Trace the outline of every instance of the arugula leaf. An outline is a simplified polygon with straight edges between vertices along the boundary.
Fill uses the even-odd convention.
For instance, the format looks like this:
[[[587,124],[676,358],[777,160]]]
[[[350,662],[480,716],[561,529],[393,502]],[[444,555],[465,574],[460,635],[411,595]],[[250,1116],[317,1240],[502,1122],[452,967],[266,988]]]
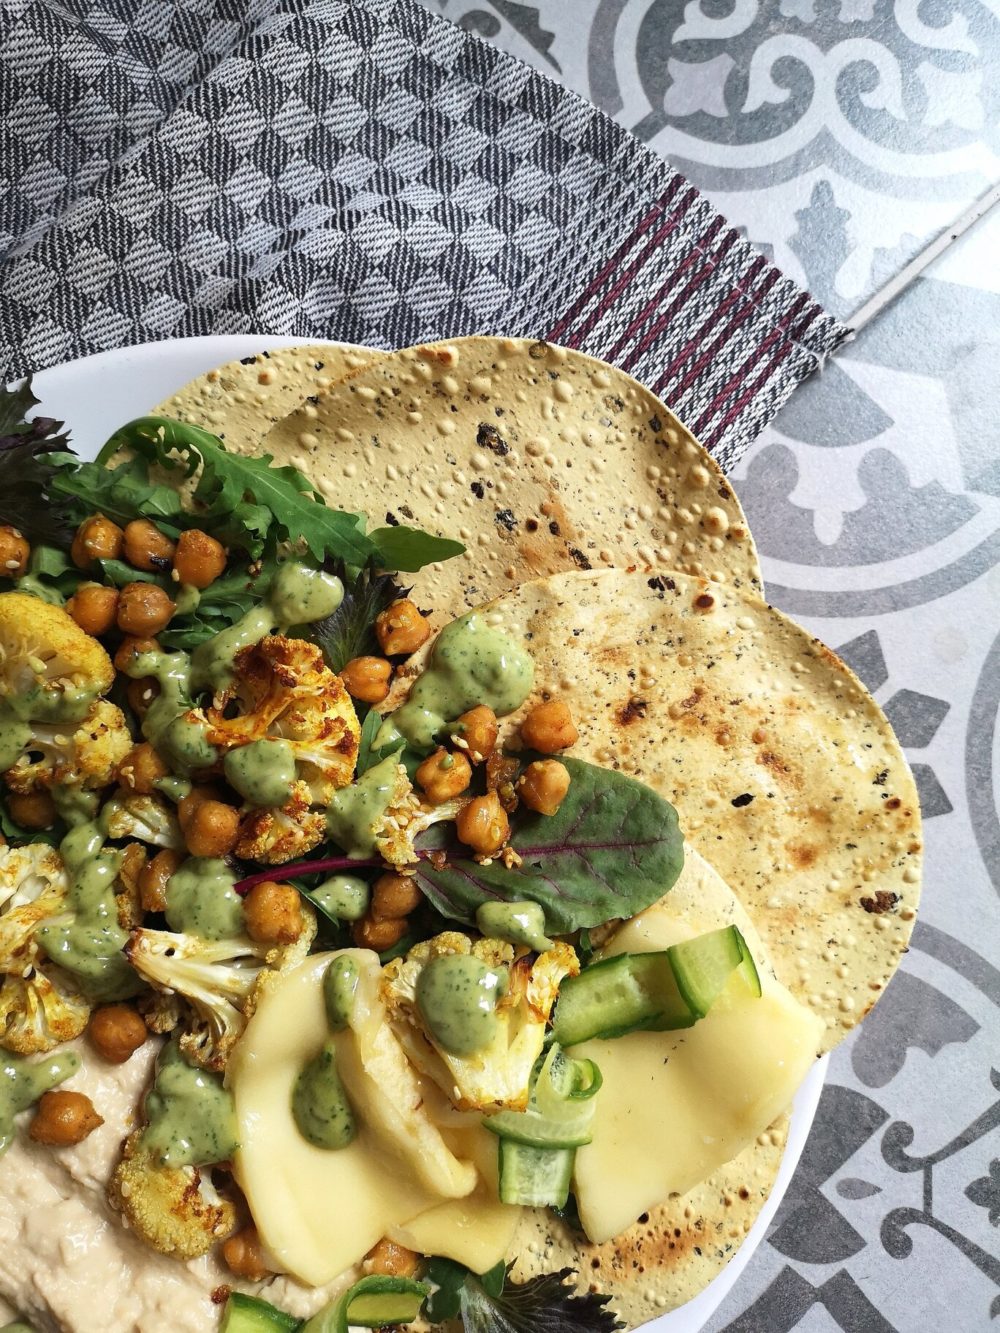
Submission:
[[[156,637],[167,648],[189,651],[221,630],[227,628],[263,600],[280,562],[271,554],[255,565],[253,575],[245,564],[231,565],[223,575],[202,591],[197,609],[178,616]],[[168,591],[176,591],[176,585],[168,585]]]
[[[80,583],[86,580],[88,575],[74,566],[64,552],[56,547],[41,543],[33,546],[26,574],[11,585],[21,591],[29,593],[56,605],[64,605],[67,599],[73,595]]]
[[[53,481],[58,466],[54,460],[68,447],[68,434],[60,434],[63,424],[42,416],[26,421],[26,413],[41,402],[32,394],[30,377],[19,388],[6,389],[0,384],[0,522],[14,526],[29,535],[32,541],[43,541],[57,546],[66,545],[72,540],[73,526],[65,504],[53,494]]]
[[[416,572],[429,563],[446,560],[463,553],[466,548],[461,542],[452,539],[435,536],[422,530],[402,525],[379,528],[368,535],[380,552],[380,564],[383,568],[407,572]]]
[[[610,1297],[591,1294],[580,1296],[567,1284],[574,1271],[568,1268],[535,1277],[524,1283],[509,1282],[510,1267],[500,1264],[486,1274],[477,1275],[450,1260],[433,1258],[428,1269],[428,1277],[437,1287],[426,1303],[425,1312],[432,1322],[440,1322],[460,1316],[465,1333],[610,1333],[624,1326],[607,1306]]]
[[[147,462],[141,458],[130,459],[111,469],[95,461],[81,463],[73,455],[61,454],[57,459],[60,469],[53,478],[53,491],[63,499],[76,524],[97,511],[123,527],[140,515],[156,520],[170,536],[177,536],[181,528],[196,525],[198,516],[184,510],[180,495],[172,486],[150,481]]]
[[[415,874],[423,893],[442,916],[474,925],[476,909],[484,902],[530,900],[543,906],[549,933],[563,934],[621,917],[633,917],[671,888],[683,864],[683,844],[674,807],[649,788],[623,774],[564,757],[571,779],[569,791],[555,816],[520,815],[510,844],[522,859],[521,867],[508,870],[500,860],[482,866],[468,856],[467,850],[453,842],[452,826],[438,823],[419,837],[416,845],[423,854]],[[450,853],[443,869],[437,869],[425,853],[446,846]]]
[[[183,474],[187,479],[202,469],[194,492],[196,520],[226,545],[241,545],[257,556],[270,533],[285,541],[303,542],[318,560],[336,556],[359,566],[377,555],[376,547],[364,533],[362,516],[328,508],[321,494],[296,467],[274,466],[271,455],[245,456],[228,452],[219,438],[202,429],[167,418],[150,416],[136,419],[115,432],[97,456],[100,464],[125,447],[148,461]]]
[[[378,574],[370,562],[353,578],[341,563],[336,571],[345,586],[344,598],[335,613],[310,627],[310,638],[320,646],[331,669],[338,672],[354,657],[381,653],[373,625],[377,615],[398,598],[405,597],[410,589],[400,587],[390,575]]]

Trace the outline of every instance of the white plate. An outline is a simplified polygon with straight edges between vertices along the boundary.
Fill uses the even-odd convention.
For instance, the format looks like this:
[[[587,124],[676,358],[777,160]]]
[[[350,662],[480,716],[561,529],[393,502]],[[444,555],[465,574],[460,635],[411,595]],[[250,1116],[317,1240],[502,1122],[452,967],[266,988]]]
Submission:
[[[167,341],[106,352],[47,370],[34,376],[34,392],[41,400],[41,413],[66,421],[76,452],[91,458],[116,427],[147,411],[197,375],[231,360],[269,348],[295,346],[302,339],[235,335]],[[811,1071],[795,1099],[787,1146],[774,1189],[739,1251],[712,1283],[686,1305],[644,1326],[645,1333],[698,1333],[728,1294],[759,1245],[786,1190],[805,1145],[821,1093],[827,1062],[825,1056]]]

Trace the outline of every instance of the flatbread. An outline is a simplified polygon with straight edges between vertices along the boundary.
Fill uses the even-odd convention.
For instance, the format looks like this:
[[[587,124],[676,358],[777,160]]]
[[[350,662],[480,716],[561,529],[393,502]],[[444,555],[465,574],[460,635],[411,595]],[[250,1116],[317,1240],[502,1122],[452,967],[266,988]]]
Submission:
[[[683,834],[733,889],[759,931],[779,980],[826,1021],[825,1049],[831,1048],[868,1013],[897,967],[912,932],[920,885],[921,831],[918,798],[912,774],[888,722],[865,688],[831,650],[774,609],[721,584],[684,575],[613,570],[562,575],[529,583],[486,607],[492,623],[527,643],[535,665],[536,688],[520,711],[503,721],[503,743],[515,747],[520,718],[549,693],[568,703],[581,736],[571,754],[625,772],[661,793],[677,807]],[[430,643],[409,666],[382,709],[397,706],[430,649]]]
[[[411,348],[381,358],[274,425],[262,446],[279,461],[298,465],[338,506],[368,514],[372,526],[404,522],[465,541],[467,554],[424,570],[414,578],[416,599],[441,623],[463,607],[473,607],[526,580],[566,570],[615,565],[687,570],[744,591],[760,590],[760,570],[748,525],[735,494],[714,461],[662,402],[631,377],[596,359],[546,343],[484,336]]]
[[[298,409],[307,410],[309,399],[330,389],[333,384],[368,365],[379,353],[363,347],[318,344],[266,351],[227,363],[195,379],[152,409],[150,414],[166,416],[203,427],[218,435],[230,449],[259,454],[261,441],[277,420]]]

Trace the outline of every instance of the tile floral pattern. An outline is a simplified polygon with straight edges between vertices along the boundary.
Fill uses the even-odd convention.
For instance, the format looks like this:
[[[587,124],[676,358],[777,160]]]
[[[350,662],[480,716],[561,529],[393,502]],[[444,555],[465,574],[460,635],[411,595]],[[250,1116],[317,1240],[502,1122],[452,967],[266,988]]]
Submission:
[[[1000,179],[1000,12],[990,0],[584,0],[573,0],[570,22],[566,0],[517,3],[512,0],[428,0],[432,7],[569,83],[662,153],[791,277],[806,287],[833,313],[846,317]]]

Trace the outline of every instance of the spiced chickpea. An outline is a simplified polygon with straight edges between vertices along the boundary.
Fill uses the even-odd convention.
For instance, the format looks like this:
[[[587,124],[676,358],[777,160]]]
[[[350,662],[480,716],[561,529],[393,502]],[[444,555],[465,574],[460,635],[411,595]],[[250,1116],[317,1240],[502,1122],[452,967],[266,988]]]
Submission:
[[[182,808],[192,797],[186,797],[177,808],[182,830],[189,853],[197,857],[222,857],[231,852],[238,838],[239,822],[239,812],[232,806],[224,802],[212,799],[201,799],[185,813]]]
[[[71,547],[71,558],[77,567],[83,569],[91,568],[98,559],[116,559],[121,556],[124,543],[124,535],[121,528],[103,515],[98,513],[85,520],[78,528]]]
[[[176,549],[175,543],[160,530],[151,520],[143,518],[134,520],[125,526],[123,537],[125,559],[136,568],[148,572],[163,572],[170,568]]]
[[[522,739],[527,746],[543,753],[552,753],[570,748],[578,740],[578,733],[567,704],[554,699],[536,705],[521,724],[520,731]]]
[[[144,1044],[148,1036],[148,1031],[142,1018],[133,1007],[123,1004],[110,1004],[99,1007],[92,1013],[88,1027],[88,1034],[92,1043],[100,1055],[109,1063],[124,1064]]]
[[[484,705],[479,705],[461,715],[454,726],[453,739],[473,763],[480,763],[489,758],[496,746],[499,730],[496,715],[492,709]]]
[[[116,625],[119,596],[119,590],[95,583],[85,583],[80,586],[66,604],[66,609],[82,630],[95,637],[105,634]]]
[[[298,939],[302,932],[304,924],[299,891],[292,885],[270,881],[264,881],[253,886],[242,901],[247,932],[252,939],[260,943],[289,944]]]
[[[368,1252],[363,1262],[363,1267],[366,1274],[375,1274],[400,1277],[412,1277],[416,1272],[419,1265],[419,1256],[413,1251],[387,1238],[383,1238]]]
[[[353,938],[358,947],[368,948],[380,953],[394,947],[403,938],[408,928],[408,922],[403,918],[394,918],[386,920],[376,920],[369,914],[352,925]]]
[[[404,598],[395,601],[375,618],[375,631],[382,651],[386,656],[409,655],[426,642],[431,632],[427,621],[422,617],[418,608],[410,599]]]
[[[125,634],[142,637],[154,636],[167,626],[175,611],[175,605],[166,592],[156,584],[137,582],[124,585],[119,595],[117,614],[117,625]]]
[[[268,1266],[257,1230],[251,1223],[226,1239],[222,1246],[222,1255],[231,1272],[247,1281],[258,1282],[271,1275],[272,1271]]]
[[[150,705],[160,692],[160,685],[155,679],[145,678],[143,679],[130,680],[126,686],[126,698],[129,706],[138,718],[142,719]]]
[[[423,896],[413,877],[387,872],[378,877],[373,884],[369,915],[377,922],[400,919],[406,917],[416,909],[423,900]]]
[[[161,651],[159,642],[155,638],[128,635],[124,638],[115,653],[113,659],[116,669],[122,672],[126,672],[132,664],[135,658],[141,654],[157,652]]]
[[[169,880],[179,867],[182,861],[180,853],[171,849],[163,849],[147,861],[140,874],[138,879],[141,905],[145,912],[163,912],[166,906],[166,887]]]
[[[566,767],[557,760],[543,760],[530,763],[517,783],[517,791],[521,800],[529,809],[547,816],[555,816],[570,787],[570,774]]]
[[[123,786],[141,795],[151,795],[156,791],[155,782],[169,775],[169,768],[151,744],[144,742],[134,746],[118,767],[118,780]]]
[[[105,1121],[96,1111],[89,1096],[73,1091],[54,1090],[44,1093],[38,1104],[28,1132],[33,1141],[52,1146],[71,1146],[81,1142]]]
[[[6,798],[7,808],[12,819],[19,825],[26,829],[42,829],[51,827],[56,821],[56,810],[51,795],[46,791],[40,790],[24,794],[9,793]]]
[[[450,752],[440,747],[419,765],[416,771],[416,779],[430,802],[437,805],[451,799],[467,789],[471,781],[472,773],[469,761],[461,751]]]
[[[18,578],[26,572],[30,555],[30,545],[18,528],[4,524],[0,529],[0,576],[7,578]]]
[[[496,793],[491,791],[482,796],[475,797],[462,807],[456,818],[456,830],[458,839],[480,856],[492,856],[502,848],[509,835],[509,821]]]
[[[376,704],[383,701],[388,694],[392,669],[391,664],[384,658],[373,656],[362,656],[350,660],[341,670],[340,677],[349,694],[354,698],[370,704]]]
[[[189,529],[180,534],[173,557],[173,569],[179,582],[203,590],[211,585],[226,569],[226,550],[214,537],[198,529]]]

